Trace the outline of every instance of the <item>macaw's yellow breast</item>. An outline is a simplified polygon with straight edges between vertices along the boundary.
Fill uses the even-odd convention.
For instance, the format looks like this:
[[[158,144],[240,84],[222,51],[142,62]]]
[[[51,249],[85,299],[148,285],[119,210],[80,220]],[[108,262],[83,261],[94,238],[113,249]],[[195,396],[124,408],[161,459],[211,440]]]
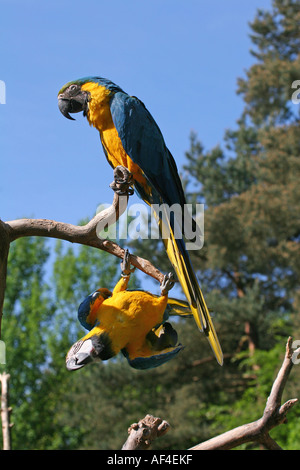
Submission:
[[[128,291],[124,291],[116,294],[103,302],[98,312],[97,318],[99,321],[99,327],[108,333],[111,340],[113,349],[116,353],[125,347],[130,343],[137,345],[136,347],[140,347],[145,341],[146,336],[154,326],[162,322],[164,313],[167,303],[167,297],[156,297],[141,291],[132,292]]]
[[[91,98],[89,102],[89,109],[87,114],[87,118],[90,124],[96,128],[100,133],[101,141],[106,152],[109,163],[111,164],[113,168],[120,165],[124,166],[132,173],[135,180],[141,184],[142,184],[145,190],[148,186],[142,170],[131,159],[127,154],[124,149],[120,138],[113,122],[110,109],[110,100],[111,92],[104,87],[92,82],[89,82],[82,85],[82,89],[88,91],[90,94]]]

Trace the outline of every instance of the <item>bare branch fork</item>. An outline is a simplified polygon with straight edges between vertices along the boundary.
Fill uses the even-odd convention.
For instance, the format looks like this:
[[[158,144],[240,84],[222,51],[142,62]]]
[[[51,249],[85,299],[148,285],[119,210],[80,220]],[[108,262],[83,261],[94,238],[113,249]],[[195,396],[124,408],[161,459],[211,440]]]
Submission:
[[[300,348],[293,352],[292,347],[292,338],[289,336],[286,346],[286,350],[284,359],[280,369],[274,382],[263,413],[262,417],[256,421],[241,426],[209,440],[192,448],[192,450],[228,450],[247,442],[257,442],[263,445],[270,450],[281,450],[281,448],[271,437],[269,433],[274,427],[286,422],[286,416],[289,410],[298,402],[297,398],[289,400],[281,406],[283,392],[292,368],[294,364],[293,360],[300,352]]]
[[[21,237],[37,236],[54,238],[89,246],[108,252],[119,258],[123,259],[124,255],[124,249],[114,242],[106,239],[100,238],[98,234],[99,225],[103,228],[114,224],[125,211],[127,207],[129,196],[132,192],[130,179],[128,182],[130,175],[127,170],[122,167],[117,167],[114,173],[114,181],[111,185],[114,191],[114,196],[112,204],[110,207],[96,214],[96,216],[85,225],[81,226],[45,219],[20,219],[4,222],[0,218],[0,339],[1,337],[1,321],[3,313],[3,307],[6,283],[7,265],[10,243]],[[130,259],[131,264],[146,274],[162,283],[164,275],[147,260],[131,254]]]
[[[121,450],[146,450],[150,447],[152,442],[157,438],[162,436],[168,432],[170,427],[169,423],[166,421],[148,414],[141,420],[137,423],[132,424],[127,431],[129,435]]]
[[[292,368],[294,364],[293,359],[300,355],[300,348],[294,351],[292,349],[292,339],[290,336],[287,342],[285,356],[280,369],[274,382],[263,413],[263,416],[258,420],[238,427],[195,446],[188,450],[229,450],[247,442],[256,442],[262,445],[269,450],[283,450],[272,438],[269,433],[275,427],[287,421],[286,416],[288,412],[298,401],[298,399],[291,399],[281,405],[283,392]],[[166,421],[147,415],[145,418],[134,424],[128,430],[129,436],[122,449],[123,450],[141,450],[148,449],[152,441],[156,438],[166,433],[170,427]]]

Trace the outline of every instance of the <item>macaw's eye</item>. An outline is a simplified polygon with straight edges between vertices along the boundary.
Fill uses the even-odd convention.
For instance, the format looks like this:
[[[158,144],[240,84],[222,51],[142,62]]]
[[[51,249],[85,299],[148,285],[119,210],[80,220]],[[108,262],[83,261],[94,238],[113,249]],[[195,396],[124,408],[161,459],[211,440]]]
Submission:
[[[80,92],[80,88],[77,84],[73,84],[69,86],[68,91],[70,96],[75,96]]]

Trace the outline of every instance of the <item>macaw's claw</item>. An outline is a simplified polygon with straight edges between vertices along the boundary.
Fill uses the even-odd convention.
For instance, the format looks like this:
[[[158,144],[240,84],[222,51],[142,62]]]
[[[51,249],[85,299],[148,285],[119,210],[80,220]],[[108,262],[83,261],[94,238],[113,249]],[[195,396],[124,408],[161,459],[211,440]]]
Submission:
[[[168,294],[168,293],[173,287],[175,283],[175,281],[173,273],[170,273],[165,275],[163,280],[160,286],[161,294],[163,296]]]
[[[130,260],[130,254],[128,249],[126,249],[124,253],[124,257],[122,262],[121,263],[122,275],[124,276],[128,276],[135,271],[136,267],[130,268],[131,265]]]
[[[120,196],[124,195],[128,196],[133,195],[134,191],[133,186],[132,188],[133,182],[133,177],[132,173],[130,173],[128,169],[122,166],[117,166],[114,170],[114,180],[110,185],[110,186],[113,190],[115,192]]]

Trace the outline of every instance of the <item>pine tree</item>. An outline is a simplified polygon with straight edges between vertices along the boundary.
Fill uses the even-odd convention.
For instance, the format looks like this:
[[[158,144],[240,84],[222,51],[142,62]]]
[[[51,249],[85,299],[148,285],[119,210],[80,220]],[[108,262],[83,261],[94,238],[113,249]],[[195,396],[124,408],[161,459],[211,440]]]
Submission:
[[[300,172],[299,108],[291,102],[293,80],[300,76],[299,38],[298,29],[300,14],[298,1],[273,1],[273,12],[259,11],[251,26],[252,32],[251,36],[255,49],[252,53],[258,61],[246,72],[246,78],[238,79],[238,92],[244,97],[245,107],[236,130],[227,132],[225,136],[225,148],[217,147],[205,153],[195,134],[191,141],[191,148],[187,155],[189,172],[201,185],[200,192],[198,187],[196,197],[207,204],[205,223],[205,249],[198,255],[198,264],[204,282],[218,291],[222,297],[239,299],[232,311],[234,318],[220,309],[218,318],[222,324],[226,317],[232,321],[244,323],[249,346],[253,352],[256,347],[269,348],[272,342],[274,319],[278,321],[293,310],[293,306],[299,290],[299,236],[300,232],[299,203],[300,190],[298,184]]]

